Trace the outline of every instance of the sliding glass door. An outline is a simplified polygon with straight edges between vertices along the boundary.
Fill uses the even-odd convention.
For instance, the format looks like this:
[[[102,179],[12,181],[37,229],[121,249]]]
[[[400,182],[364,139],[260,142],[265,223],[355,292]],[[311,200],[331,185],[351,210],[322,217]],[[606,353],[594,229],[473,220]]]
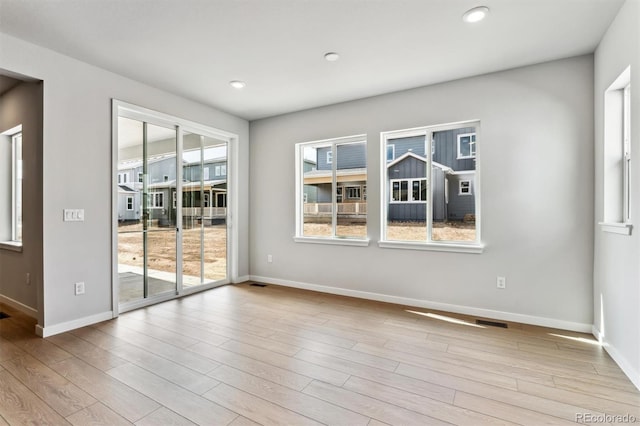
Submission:
[[[115,230],[114,269],[115,281],[114,300],[120,312],[229,282],[229,256],[227,208],[229,163],[228,154],[230,139],[222,132],[176,119],[160,114],[156,116],[147,110],[139,111],[134,107],[117,107],[114,103],[115,122],[114,199]]]

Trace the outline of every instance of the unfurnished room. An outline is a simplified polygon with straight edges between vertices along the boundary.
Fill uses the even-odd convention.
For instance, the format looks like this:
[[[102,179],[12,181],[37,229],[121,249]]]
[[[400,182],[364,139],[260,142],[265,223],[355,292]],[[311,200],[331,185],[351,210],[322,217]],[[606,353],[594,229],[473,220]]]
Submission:
[[[633,224],[640,223],[640,0],[0,0],[0,425],[331,425],[640,424],[640,238]]]

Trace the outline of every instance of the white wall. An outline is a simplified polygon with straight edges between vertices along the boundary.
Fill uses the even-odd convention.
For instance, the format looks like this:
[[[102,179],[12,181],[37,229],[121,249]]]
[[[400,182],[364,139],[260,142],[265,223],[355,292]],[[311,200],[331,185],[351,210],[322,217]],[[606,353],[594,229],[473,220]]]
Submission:
[[[111,99],[114,98],[238,134],[240,139],[239,156],[240,194],[239,207],[239,276],[248,275],[248,124],[245,120],[179,97],[9,36],[0,33],[1,56],[0,68],[44,80],[44,191],[43,218],[44,234],[43,303],[38,307],[41,316],[40,325],[53,330],[59,330],[71,325],[78,325],[86,319],[102,318],[112,310],[111,277]],[[62,222],[62,213],[64,208],[85,208],[85,222]],[[78,281],[86,282],[86,295],[74,297],[73,284]]]
[[[0,248],[0,300],[13,306],[32,316],[37,316],[38,302],[42,280],[42,116],[42,100],[43,88],[40,82],[23,82],[0,96],[0,133],[22,124],[23,194],[23,241],[22,250],[18,252]],[[4,145],[0,150],[2,168],[6,173],[0,177],[3,189],[0,189],[1,218],[4,227],[10,230],[11,216],[9,207],[11,203],[11,149],[10,138],[3,136],[0,141]],[[10,233],[1,237],[5,241],[11,238]],[[26,273],[30,274],[29,283],[26,278]]]
[[[640,0],[627,0],[603,38],[595,53],[595,221],[594,282],[594,322],[596,334],[601,334],[607,350],[640,389],[640,227],[640,133],[640,64]],[[597,223],[603,220],[604,204],[603,144],[604,124],[604,91],[631,64],[631,144],[632,160],[631,183],[631,221],[636,227],[630,236],[602,232]]]
[[[253,278],[283,284],[434,307],[586,331],[592,329],[593,194],[593,57],[589,55],[285,115],[251,123],[250,269]],[[431,252],[379,248],[376,243],[380,234],[380,132],[473,119],[481,120],[482,238],[487,247],[483,254]],[[368,248],[294,243],[294,143],[364,133],[368,135],[368,233],[373,242]],[[507,290],[496,290],[496,275],[507,276]],[[267,254],[273,254],[273,263],[267,263]]]

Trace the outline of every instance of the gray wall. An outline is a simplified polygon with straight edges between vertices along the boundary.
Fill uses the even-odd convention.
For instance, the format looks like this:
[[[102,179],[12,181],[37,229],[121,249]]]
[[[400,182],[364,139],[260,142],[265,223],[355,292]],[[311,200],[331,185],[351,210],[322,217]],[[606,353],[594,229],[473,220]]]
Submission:
[[[608,30],[595,53],[595,168],[596,172],[594,278],[594,327],[602,336],[607,350],[640,389],[640,234],[637,227],[640,222],[640,124],[640,44],[640,1],[627,0],[620,10],[617,17]],[[631,146],[632,159],[631,192],[631,221],[636,225],[630,237],[603,232],[597,224],[604,219],[603,175],[604,93],[615,78],[631,64]]]
[[[509,313],[522,315],[521,320],[548,319],[559,325],[584,329],[592,324],[593,166],[593,56],[588,55],[299,112],[252,122],[250,159],[251,177],[250,247],[252,276],[291,285],[314,286],[348,294],[381,295],[445,304],[440,306],[490,310],[493,316]],[[375,244],[380,235],[381,169],[380,132],[476,119],[481,121],[482,239],[486,246],[484,254],[472,254],[385,249]],[[294,145],[299,142],[331,138],[355,134],[367,134],[368,182],[368,236],[374,241],[367,247],[330,246],[295,242],[295,205]],[[507,290],[496,290],[496,275],[507,276]],[[537,146],[523,155],[522,146]],[[273,263],[267,263],[267,254],[273,254]],[[274,163],[284,165],[277,168],[270,167]]]
[[[41,297],[43,251],[42,246],[43,231],[42,224],[42,123],[43,89],[42,83],[22,83],[0,96],[0,133],[22,123],[23,131],[23,245],[21,253],[0,249],[0,295],[8,298],[27,307],[33,315],[38,309],[38,298]],[[26,281],[26,273],[30,273],[30,285]],[[2,177],[3,183],[7,177],[11,181],[10,175]],[[10,206],[11,194],[7,194]],[[10,216],[2,220],[12,221]],[[4,193],[3,200],[8,200]]]
[[[239,237],[239,276],[245,276],[249,273],[248,230],[248,123],[244,120],[209,107],[193,102],[4,34],[0,33],[2,52],[0,56],[0,68],[30,76],[44,81],[44,116],[43,213],[39,219],[44,227],[43,278],[44,300],[38,307],[42,317],[39,325],[53,328],[101,317],[112,311],[111,229],[112,219],[111,196],[114,183],[111,170],[111,102],[113,98],[197,122],[239,135],[238,165],[239,181],[239,207],[237,216]],[[85,208],[85,222],[62,222],[64,208]],[[86,295],[74,297],[73,286],[76,281],[86,282]],[[60,167],[69,163],[74,167]]]

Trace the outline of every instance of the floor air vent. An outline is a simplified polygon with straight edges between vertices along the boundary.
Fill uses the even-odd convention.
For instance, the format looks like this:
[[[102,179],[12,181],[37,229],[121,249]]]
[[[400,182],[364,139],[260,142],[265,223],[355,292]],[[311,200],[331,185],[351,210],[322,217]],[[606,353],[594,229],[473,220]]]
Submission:
[[[481,325],[496,327],[503,328],[508,328],[508,326],[506,323],[498,322],[483,320],[476,320],[476,324]]]
[[[262,287],[266,287],[267,285],[268,284],[256,283],[251,283],[250,286]]]
[[[7,314],[3,312],[0,312],[0,320],[3,319],[11,317]]]

